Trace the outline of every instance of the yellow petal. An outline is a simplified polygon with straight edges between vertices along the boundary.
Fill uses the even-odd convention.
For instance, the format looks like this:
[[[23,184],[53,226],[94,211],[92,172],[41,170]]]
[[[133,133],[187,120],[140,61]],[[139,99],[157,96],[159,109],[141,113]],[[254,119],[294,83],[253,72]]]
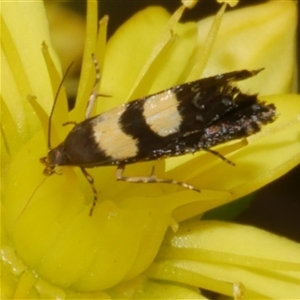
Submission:
[[[187,285],[178,284],[174,282],[169,283],[152,280],[142,275],[129,282],[123,283],[106,292],[111,296],[112,299],[165,299],[208,299],[201,295],[198,288]]]
[[[103,73],[103,77],[101,85],[104,89],[100,92],[113,96],[101,104],[101,111],[123,103],[127,100],[126,97],[130,92],[133,85],[140,72],[147,60],[151,55],[156,44],[158,42],[170,16],[164,9],[157,7],[149,7],[135,15],[123,25],[118,30],[108,43]],[[184,25],[178,24],[176,27],[176,33],[169,41],[163,50],[155,59],[150,68],[145,75],[136,92],[131,96],[130,100],[160,91],[165,88],[170,87],[178,82],[189,60],[195,45],[197,33],[195,23],[189,23]]]
[[[233,295],[233,284],[239,282],[244,284],[245,299],[264,298],[268,297],[274,299],[296,299],[300,293],[300,248],[299,244],[253,227],[214,221],[200,221],[192,220],[181,224],[179,231],[175,234],[171,232],[165,237],[163,246],[155,262],[149,269],[147,273],[150,278],[157,280],[166,280],[205,288],[231,296]]]
[[[30,139],[33,134],[40,130],[40,125],[30,104],[27,99],[29,95],[36,96],[41,106],[47,111],[49,111],[53,100],[53,95],[41,50],[41,45],[45,41],[50,45],[50,39],[47,27],[46,17],[42,1],[28,2],[21,1],[17,2],[5,2],[1,3],[1,22],[2,26],[1,41],[1,96],[16,126],[16,131],[6,127],[3,136],[8,146],[7,147],[9,153],[15,153],[14,139],[19,138],[23,143]]]
[[[173,208],[186,202],[195,201],[194,197],[182,199],[178,195],[175,201],[168,201],[161,209],[157,209],[155,203],[151,202],[151,198],[142,199],[138,197],[133,198],[132,189],[128,195],[120,190],[115,194],[116,188],[107,188],[92,218],[88,216],[89,205],[85,205],[85,197],[81,188],[88,189],[87,195],[90,196],[90,188],[81,176],[79,182],[73,170],[67,168],[63,170],[63,176],[54,176],[47,178],[42,175],[42,166],[37,160],[45,153],[45,146],[41,134],[36,136],[29,143],[24,146],[14,158],[6,178],[8,182],[4,200],[6,213],[5,222],[8,233],[16,248],[19,256],[27,265],[34,269],[43,277],[60,286],[66,287],[71,285],[78,290],[98,290],[107,288],[124,279],[129,279],[140,273],[150,264],[158,250],[165,231],[170,225],[177,226],[171,215]],[[104,185],[106,181],[114,183],[113,168],[104,168],[100,174]],[[152,11],[152,23],[165,24],[169,16],[164,12],[164,22]],[[144,24],[149,19],[139,16],[140,28],[149,28],[149,24]],[[57,273],[56,265],[64,265],[61,271]],[[147,252],[143,251],[146,239],[148,244]],[[28,169],[31,173],[30,180],[24,180],[28,175]],[[74,186],[70,192],[65,186]],[[111,272],[111,268],[116,268],[119,272]],[[87,251],[95,254],[86,257]],[[32,244],[38,245],[32,250]],[[159,199],[154,197],[156,204]],[[170,60],[176,58],[171,55]],[[112,202],[111,198],[119,204]],[[152,234],[155,229],[156,235]],[[140,223],[144,225],[135,226]]]
[[[236,6],[238,4],[239,0],[217,0],[218,3],[226,3],[230,5],[232,7]]]
[[[98,290],[106,289],[126,280],[132,280],[149,267],[159,249],[168,226],[174,230],[178,229],[178,222],[249,192],[271,179],[265,169],[257,182],[248,184],[249,179],[244,173],[244,166],[233,172],[233,176],[245,175],[240,179],[235,177],[232,181],[226,176],[226,183],[218,182],[215,187],[216,170],[222,175],[232,167],[212,157],[199,155],[195,155],[195,160],[183,167],[184,172],[179,168],[173,172],[172,167],[169,174],[164,174],[164,162],[157,162],[156,167],[157,175],[169,176],[183,181],[190,180],[204,187],[201,194],[188,191],[176,191],[176,187],[159,185],[131,185],[127,183],[114,183],[114,167],[100,168],[91,171],[99,191],[99,202],[92,218],[88,216],[92,195],[90,187],[80,173],[72,168],[62,168],[62,176],[43,177],[43,166],[38,162],[38,158],[45,155],[46,147],[42,134],[36,134],[14,157],[5,178],[7,185],[3,201],[5,210],[4,219],[5,229],[20,258],[29,270],[33,269],[40,277],[34,284],[31,275],[25,272],[19,284],[20,295],[24,295],[33,285],[41,296],[57,295],[62,298],[68,293],[72,295],[72,290],[83,291],[86,297],[107,297]],[[136,16],[121,28],[107,47],[101,93],[112,95],[113,97],[103,101],[103,105],[98,111],[123,103],[131,91],[136,79],[152,51],[170,16],[162,9],[149,8]],[[178,36],[174,35],[155,59],[133,93],[137,98],[184,81],[188,76],[194,51],[196,27],[192,24],[178,25]],[[278,118],[287,122],[277,123],[280,128],[289,128],[286,138],[293,145],[298,131],[294,132],[298,107],[298,96],[290,97],[284,95],[278,103],[280,114]],[[252,150],[260,153],[265,151],[264,142],[257,149],[250,139],[249,146],[244,147],[246,158],[239,156],[239,152],[233,153],[231,158],[239,166],[245,163],[257,167],[257,159],[259,155],[254,153],[255,161],[249,155]],[[153,163],[131,166],[127,172],[136,176],[150,173]],[[257,136],[257,142],[262,137],[275,134],[268,130]],[[298,159],[295,148],[291,146],[294,164]],[[287,114],[279,102],[287,100]],[[139,53],[133,52],[142,36],[143,43],[139,43]],[[251,169],[251,181],[258,174]],[[290,156],[284,161],[280,161],[277,169],[282,170],[280,164],[289,160]],[[272,178],[280,175],[283,171],[275,171]],[[193,173],[195,163],[200,167]],[[269,143],[274,146],[275,137]],[[209,182],[205,177],[213,175]],[[148,39],[143,39],[146,31]],[[271,162],[267,161],[266,166],[270,166]],[[285,170],[291,167],[291,162]],[[215,168],[211,173],[210,167]]]
[[[286,93],[295,91],[296,78],[295,75],[295,50],[297,19],[296,1],[270,1],[263,4],[248,7],[241,9],[226,12],[224,16],[209,60],[203,75],[205,77],[234,70],[247,69],[253,69],[266,68],[259,76],[257,76],[238,85],[244,89],[253,92],[258,92],[262,94],[269,94]],[[198,23],[199,37],[199,47],[205,47],[206,38],[212,22],[212,18],[208,18]]]

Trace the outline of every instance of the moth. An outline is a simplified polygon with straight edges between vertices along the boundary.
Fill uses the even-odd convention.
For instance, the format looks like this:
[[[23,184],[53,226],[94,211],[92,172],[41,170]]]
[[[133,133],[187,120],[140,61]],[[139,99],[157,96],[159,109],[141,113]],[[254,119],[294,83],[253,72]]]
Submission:
[[[96,71],[96,79],[87,110],[85,120],[75,125],[61,144],[54,148],[50,146],[46,157],[41,158],[41,162],[45,165],[44,174],[48,176],[54,173],[57,166],[74,166],[79,167],[91,185],[94,193],[94,200],[90,213],[91,215],[97,200],[97,192],[92,179],[85,168],[116,165],[116,179],[136,183],[163,183],[176,184],[192,190],[199,191],[197,187],[174,179],[162,179],[153,175],[146,177],[125,177],[123,173],[126,165],[139,162],[155,160],[178,156],[203,150],[213,153],[229,163],[234,164],[211,148],[224,142],[247,137],[259,131],[262,126],[275,120],[276,112],[275,106],[258,100],[257,95],[244,93],[233,83],[237,81],[244,80],[258,74],[263,69],[235,71],[201,79],[172,87],[158,93],[146,96],[124,104],[96,116],[90,117],[92,103],[99,95],[97,89],[100,79],[100,71],[96,57],[92,54],[92,58]],[[49,129],[51,125],[52,112],[49,119]]]

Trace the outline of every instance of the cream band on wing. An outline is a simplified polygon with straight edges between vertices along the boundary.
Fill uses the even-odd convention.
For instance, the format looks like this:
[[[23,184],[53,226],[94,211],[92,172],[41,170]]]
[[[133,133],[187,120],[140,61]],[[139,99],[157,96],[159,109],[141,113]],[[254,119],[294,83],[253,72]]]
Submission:
[[[119,123],[119,119],[124,112],[126,108],[124,105],[121,106],[102,114],[94,120],[93,132],[95,141],[100,149],[105,152],[106,155],[116,160],[124,160],[136,156],[138,152],[137,141],[130,136],[123,132],[121,128]]]
[[[171,134],[178,132],[180,126],[182,122],[182,118],[177,108],[179,103],[176,97],[176,94],[169,90],[164,92],[154,95],[148,98],[145,102],[143,107],[144,109],[143,115],[147,124],[151,129],[154,132],[161,137],[165,137]]]

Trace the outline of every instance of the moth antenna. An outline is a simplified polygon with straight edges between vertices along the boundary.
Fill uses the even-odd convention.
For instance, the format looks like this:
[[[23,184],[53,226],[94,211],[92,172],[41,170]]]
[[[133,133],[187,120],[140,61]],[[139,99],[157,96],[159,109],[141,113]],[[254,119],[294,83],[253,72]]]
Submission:
[[[74,62],[71,62],[71,63],[66,70],[60,83],[55,96],[52,108],[50,114],[48,122],[48,135],[47,140],[48,146],[48,150],[50,150],[52,149],[51,144],[51,129],[52,119],[54,111],[58,98],[60,92],[63,84],[69,71],[71,68]]]

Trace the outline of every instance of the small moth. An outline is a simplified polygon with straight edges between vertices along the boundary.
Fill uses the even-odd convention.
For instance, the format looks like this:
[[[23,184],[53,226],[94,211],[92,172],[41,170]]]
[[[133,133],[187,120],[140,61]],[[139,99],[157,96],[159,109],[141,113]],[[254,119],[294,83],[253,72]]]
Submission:
[[[84,168],[113,165],[117,165],[116,179],[136,183],[165,183],[176,184],[189,189],[199,191],[196,187],[173,179],[161,179],[152,175],[148,177],[126,177],[122,175],[127,164],[160,159],[177,156],[204,150],[213,153],[229,163],[234,164],[210,148],[219,144],[236,139],[244,138],[259,131],[262,125],[275,121],[276,110],[274,104],[267,104],[258,100],[256,95],[251,95],[244,93],[234,85],[235,81],[243,80],[258,74],[262,69],[249,71],[245,70],[236,71],[218,75],[175,86],[155,94],[143,97],[117,107],[94,117],[90,117],[91,106],[96,98],[101,95],[96,93],[100,78],[100,71],[96,57],[92,55],[93,62],[96,70],[96,78],[93,90],[90,96],[85,120],[75,125],[61,144],[54,148],[49,145],[48,155],[40,159],[45,166],[44,174],[49,176],[54,173],[57,166],[76,166],[80,168],[92,187],[94,194],[94,200],[90,215],[96,205],[97,193],[93,183],[93,179]],[[49,129],[51,125],[52,112],[49,119]]]

